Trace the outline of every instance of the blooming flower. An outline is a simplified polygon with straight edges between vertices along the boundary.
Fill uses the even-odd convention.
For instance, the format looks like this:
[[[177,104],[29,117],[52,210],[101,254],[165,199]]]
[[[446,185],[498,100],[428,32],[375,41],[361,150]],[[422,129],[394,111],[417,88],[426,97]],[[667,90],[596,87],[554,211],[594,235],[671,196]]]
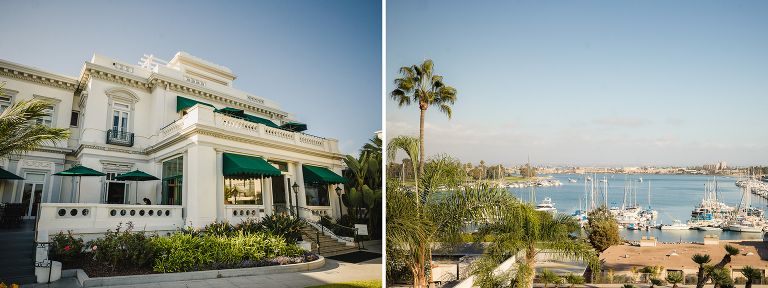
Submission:
[[[93,246],[93,250],[97,250],[97,246]]]
[[[68,247],[67,245],[64,249],[65,251],[69,251],[70,249],[69,245]]]

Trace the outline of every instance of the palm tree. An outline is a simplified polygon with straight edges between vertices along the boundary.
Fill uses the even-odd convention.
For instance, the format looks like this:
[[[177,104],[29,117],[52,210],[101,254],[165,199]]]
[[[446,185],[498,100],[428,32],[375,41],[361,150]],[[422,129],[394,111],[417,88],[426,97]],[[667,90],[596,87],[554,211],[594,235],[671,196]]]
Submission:
[[[584,277],[578,275],[572,274],[574,273],[570,273],[565,276],[566,281],[570,284],[569,287],[570,288],[574,288],[575,285],[580,285],[585,284],[585,280]]]
[[[661,286],[662,284],[661,280],[654,277],[651,277],[649,280],[651,284],[650,288],[653,288],[655,286]]]
[[[725,245],[724,247],[727,253],[724,255],[722,260],[718,264],[714,265],[712,271],[708,272],[704,277],[699,279],[697,283],[697,288],[703,288],[704,285],[715,272],[715,271],[719,270],[729,263],[731,262],[731,257],[739,254],[739,249],[729,245]]]
[[[465,219],[478,219],[484,217],[497,217],[499,206],[513,205],[514,198],[504,191],[483,186],[463,190],[458,189],[461,179],[461,164],[455,159],[441,154],[429,159],[425,165],[424,172],[420,174],[418,194],[400,186],[399,181],[389,181],[386,186],[386,226],[387,272],[405,265],[413,275],[413,288],[426,287],[428,280],[424,269],[430,269],[430,258],[432,245],[438,245],[443,249],[448,249],[463,241],[462,237]],[[443,184],[449,189],[436,189]]]
[[[544,288],[547,288],[548,284],[551,283],[555,284],[555,288],[557,285],[562,284],[562,280],[557,273],[554,272],[548,269],[543,269],[540,273],[541,280],[544,284]]]
[[[418,177],[416,164],[419,159],[419,153],[420,141],[418,137],[404,135],[400,135],[391,139],[387,146],[387,162],[390,163],[395,161],[397,153],[400,149],[404,150],[408,156],[410,158],[413,170],[416,189],[418,192]]]
[[[13,103],[0,114],[0,159],[6,158],[14,156],[19,156],[39,147],[46,145],[54,146],[61,142],[66,140],[70,136],[70,132],[68,128],[55,128],[40,124],[34,121],[50,115],[46,112],[48,106],[53,104],[38,100],[21,100]],[[5,83],[0,86],[0,96],[4,95],[2,87]]]
[[[700,254],[698,253],[692,256],[692,260],[699,265],[698,274],[698,279],[697,283],[701,281],[704,277],[704,265],[709,263],[711,260],[710,256],[706,254]]]
[[[671,288],[676,288],[679,286],[676,284],[683,282],[684,280],[682,273],[678,272],[670,272],[665,279],[668,282],[673,284],[673,287]]]
[[[407,106],[414,102],[419,103],[420,115],[420,152],[419,171],[422,172],[423,168],[425,155],[424,148],[424,126],[425,112],[429,106],[436,106],[439,111],[451,118],[451,109],[449,105],[454,103],[457,97],[457,89],[444,85],[442,76],[434,75],[434,65],[432,60],[426,60],[420,65],[414,65],[410,67],[400,67],[399,73],[403,76],[394,80],[396,87],[390,94],[390,98],[398,102],[398,107]]]
[[[376,135],[374,135],[370,140],[369,138],[369,143],[365,143],[361,150],[361,154],[363,152],[367,152],[367,154],[373,156],[371,157],[376,157],[376,156],[381,154],[382,152],[382,145],[383,143],[381,138],[380,138]]]
[[[762,275],[761,270],[754,268],[750,266],[744,266],[741,271],[743,275],[747,280],[745,288],[751,288],[753,283],[754,278],[755,279],[760,279]]]
[[[590,245],[582,242],[574,241],[570,235],[576,231],[580,231],[580,227],[574,219],[564,214],[558,214],[554,218],[545,212],[535,210],[531,203],[516,202],[512,205],[502,206],[497,208],[504,216],[484,225],[478,233],[477,240],[490,235],[494,236],[494,241],[487,247],[483,257],[499,257],[495,255],[512,255],[521,250],[524,255],[524,263],[531,271],[535,271],[536,257],[541,251],[547,251],[559,256],[582,261],[592,267],[593,271],[597,271],[597,260],[596,253]],[[527,280],[526,287],[532,287],[534,276],[532,272]]]
[[[731,283],[732,281],[730,276],[730,272],[727,268],[721,267],[722,268],[717,268],[712,271],[709,275],[712,279],[714,283],[714,288],[719,288],[721,285]]]

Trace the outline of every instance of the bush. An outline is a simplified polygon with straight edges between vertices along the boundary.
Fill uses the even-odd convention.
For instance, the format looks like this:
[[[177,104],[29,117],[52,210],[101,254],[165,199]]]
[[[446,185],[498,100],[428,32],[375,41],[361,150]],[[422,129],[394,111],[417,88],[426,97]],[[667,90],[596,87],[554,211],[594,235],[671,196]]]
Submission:
[[[230,236],[214,236],[198,237],[188,234],[175,234],[169,237],[155,238],[153,242],[157,248],[154,270],[160,272],[180,272],[205,269],[216,269],[217,265],[230,266],[248,260],[259,261],[266,259],[272,259],[279,256],[294,257],[305,255],[305,251],[298,246],[287,243],[284,237],[267,233],[246,233],[239,231]]]
[[[265,230],[273,235],[282,235],[289,244],[294,244],[301,239],[302,232],[301,228],[303,224],[298,217],[291,218],[281,212],[280,214],[274,214],[270,216],[266,216],[262,218],[261,225]]]
[[[228,236],[232,234],[235,230],[235,228],[227,222],[225,221],[223,222],[214,222],[204,227],[203,231],[206,236]]]
[[[137,266],[141,266],[150,263],[154,256],[155,252],[155,248],[151,240],[146,236],[144,232],[131,232],[133,228],[132,222],[127,222],[127,228],[121,233],[122,221],[117,227],[116,231],[107,230],[105,237],[96,239],[88,242],[87,245],[98,261],[108,263],[114,268],[118,262],[129,263]]]
[[[736,284],[740,284],[741,285],[746,284],[747,280],[747,278],[743,277],[739,276],[741,277],[737,277],[734,279],[734,283]]]
[[[73,259],[79,256],[84,254],[84,246],[82,237],[74,238],[72,233],[69,229],[67,234],[65,234],[61,231],[53,237],[53,246],[52,244],[53,257],[55,260],[59,260],[63,262],[71,261]]]
[[[264,229],[262,228],[260,223],[259,223],[257,218],[247,218],[247,220],[243,220],[240,224],[234,226],[236,232],[237,231],[243,231],[243,233],[249,234],[256,233],[260,233],[264,232]]]

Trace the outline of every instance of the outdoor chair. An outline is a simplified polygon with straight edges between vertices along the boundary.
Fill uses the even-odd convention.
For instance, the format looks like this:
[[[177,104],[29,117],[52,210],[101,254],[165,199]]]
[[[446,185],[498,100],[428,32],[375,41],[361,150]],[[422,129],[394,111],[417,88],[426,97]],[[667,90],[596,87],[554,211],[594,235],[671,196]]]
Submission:
[[[5,227],[21,227],[22,219],[28,207],[29,206],[22,203],[7,203],[3,209],[3,213],[0,219],[0,226]]]

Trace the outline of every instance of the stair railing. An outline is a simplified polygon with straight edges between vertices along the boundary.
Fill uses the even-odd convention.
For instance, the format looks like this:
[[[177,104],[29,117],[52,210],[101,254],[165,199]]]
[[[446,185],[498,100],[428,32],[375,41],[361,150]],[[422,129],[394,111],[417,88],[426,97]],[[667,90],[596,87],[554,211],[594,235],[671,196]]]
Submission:
[[[314,210],[304,207],[290,206],[293,208],[287,210],[291,211],[291,215],[298,217],[309,223],[324,235],[327,233],[334,238],[340,239],[347,242],[351,242],[355,243],[360,250],[360,243],[358,240],[358,228],[346,227],[338,224],[331,221],[325,223],[332,227],[326,227],[323,223],[295,215],[294,209],[299,209],[310,213],[313,215],[317,216],[321,219],[327,215],[322,215]],[[353,235],[353,237],[342,236],[335,233],[333,231],[331,228],[335,228],[341,231],[346,231]]]
[[[49,241],[45,242],[38,241],[38,227],[41,216],[41,206],[43,205],[38,204],[38,208],[37,215],[35,221],[35,231],[34,235],[35,251],[33,251],[33,256],[35,260],[35,267],[49,268],[49,272],[47,284],[51,284],[51,277],[53,266],[53,262],[51,258],[51,249],[53,242]],[[37,252],[41,249],[45,249],[46,253],[46,260],[38,261]]]

